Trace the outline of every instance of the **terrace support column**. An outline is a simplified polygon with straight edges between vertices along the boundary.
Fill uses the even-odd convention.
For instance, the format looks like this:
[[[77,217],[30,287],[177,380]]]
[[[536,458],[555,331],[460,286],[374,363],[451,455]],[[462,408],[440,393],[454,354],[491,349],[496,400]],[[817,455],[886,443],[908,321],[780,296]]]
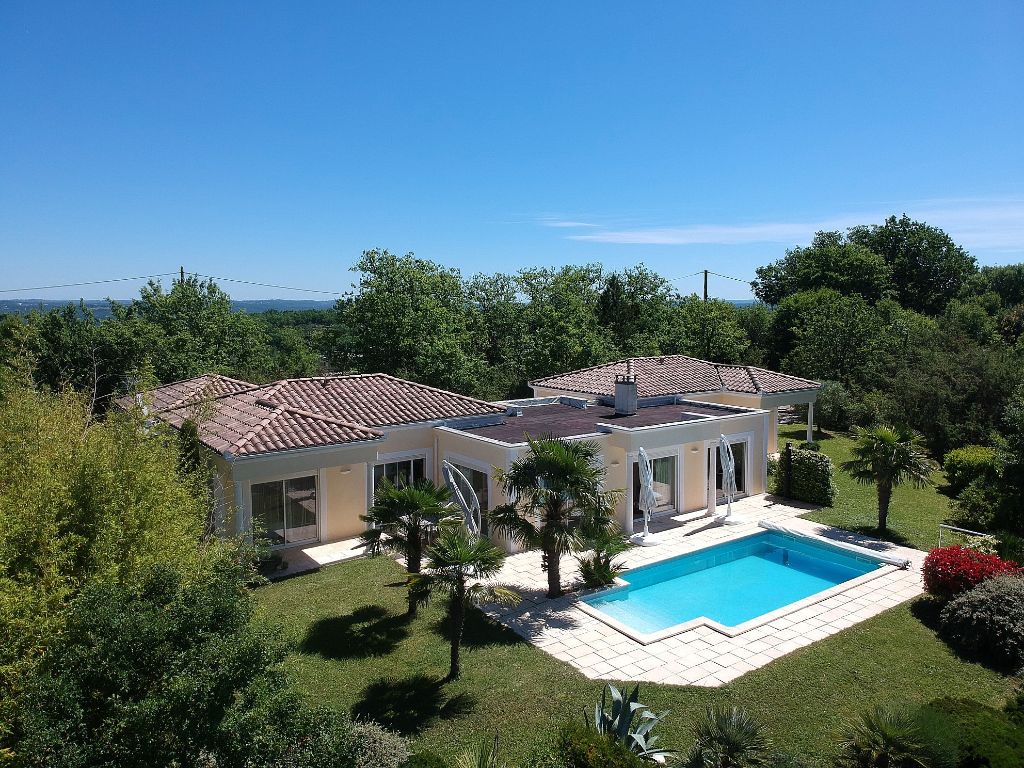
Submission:
[[[806,438],[807,442],[813,441],[813,430],[814,408],[814,402],[808,402],[808,414],[807,433]]]
[[[717,502],[717,485],[716,480],[717,458],[717,445],[718,441],[712,441],[707,449],[708,477],[707,509],[708,515],[713,515],[715,511]]]

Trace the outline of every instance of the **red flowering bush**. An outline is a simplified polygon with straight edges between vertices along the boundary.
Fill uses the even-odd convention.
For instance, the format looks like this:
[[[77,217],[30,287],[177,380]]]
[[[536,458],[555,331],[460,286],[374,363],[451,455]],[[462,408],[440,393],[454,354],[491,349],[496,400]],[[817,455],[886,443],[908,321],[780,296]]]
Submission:
[[[1015,562],[1001,559],[998,555],[987,554],[959,545],[931,549],[925,560],[923,568],[923,577],[926,590],[931,594],[943,597],[950,597],[973,588],[983,581],[997,575],[1007,573],[1020,573],[1021,569]]]

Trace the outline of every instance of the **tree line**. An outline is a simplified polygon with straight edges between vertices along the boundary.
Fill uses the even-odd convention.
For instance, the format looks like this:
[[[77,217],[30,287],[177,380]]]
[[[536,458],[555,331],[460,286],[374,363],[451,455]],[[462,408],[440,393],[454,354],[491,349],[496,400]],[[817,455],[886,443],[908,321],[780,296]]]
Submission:
[[[641,264],[616,272],[595,264],[472,275],[408,254],[399,256],[382,249],[366,251],[352,268],[357,280],[332,309],[252,314],[231,311],[230,297],[215,282],[185,275],[166,288],[150,282],[129,305],[112,304],[110,317],[101,321],[82,305],[0,318],[0,361],[8,367],[25,366],[38,384],[56,389],[66,384],[90,394],[100,412],[112,398],[151,378],[163,383],[213,371],[255,382],[333,372],[382,372],[492,400],[524,395],[530,379],[630,356],[684,354],[721,362],[758,365],[826,382],[818,411],[824,427],[841,428],[878,421],[901,422],[922,432],[937,458],[957,446],[986,441],[999,426],[1024,361],[1024,264],[979,268],[975,259],[940,229],[903,217],[842,232],[819,232],[809,245],[788,250],[779,260],[758,269],[752,288],[759,301],[749,306],[678,293],[670,281]]]

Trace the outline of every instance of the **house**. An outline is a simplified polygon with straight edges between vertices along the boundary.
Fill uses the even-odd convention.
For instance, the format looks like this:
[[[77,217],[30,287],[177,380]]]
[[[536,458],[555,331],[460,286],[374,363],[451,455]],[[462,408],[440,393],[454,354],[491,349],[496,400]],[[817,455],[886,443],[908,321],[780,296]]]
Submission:
[[[214,489],[219,525],[226,534],[266,534],[274,546],[286,547],[338,540],[357,535],[365,526],[361,520],[382,477],[401,483],[427,478],[441,483],[441,461],[449,461],[460,469],[473,486],[485,510],[505,501],[493,468],[507,469],[527,449],[527,436],[594,440],[600,447],[609,487],[626,491],[615,513],[624,531],[633,531],[639,492],[637,453],[642,446],[652,459],[660,515],[714,507],[720,494],[721,476],[716,450],[723,434],[733,448],[740,494],[764,493],[767,482],[767,454],[776,450],[778,407],[805,402],[812,417],[818,383],[754,367],[718,364],[679,355],[623,360],[532,381],[533,398],[492,403],[382,374],[339,375],[285,380],[259,386],[218,375],[206,375],[156,388],[141,398],[149,415],[180,429],[187,420],[198,425],[199,438],[212,454],[217,468]]]

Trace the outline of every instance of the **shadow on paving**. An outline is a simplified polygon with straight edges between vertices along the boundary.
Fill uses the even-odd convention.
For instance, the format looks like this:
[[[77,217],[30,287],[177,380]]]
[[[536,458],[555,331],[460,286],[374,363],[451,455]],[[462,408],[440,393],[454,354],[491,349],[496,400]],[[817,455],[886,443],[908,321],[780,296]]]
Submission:
[[[823,537],[852,544],[868,549],[881,550],[890,549],[893,545],[913,548],[913,544],[903,536],[890,528],[883,532],[872,526],[851,526],[847,528],[832,528],[818,534]]]
[[[476,699],[469,694],[461,693],[450,697],[445,694],[443,679],[421,674],[405,678],[385,677],[374,680],[362,692],[362,699],[351,708],[352,717],[372,720],[383,726],[405,735],[416,734],[437,720],[445,720],[467,714],[475,707]]]
[[[492,645],[512,645],[524,642],[520,637],[510,630],[478,610],[469,610],[466,614],[462,642],[463,647],[468,648],[482,647]],[[452,631],[450,619],[446,614],[444,618],[434,623],[432,627],[433,631],[450,643],[452,638]]]
[[[409,617],[404,614],[394,615],[384,608],[376,605],[367,605],[359,608],[348,615],[322,618],[313,623],[298,648],[301,653],[314,654],[330,659],[362,658],[390,653],[409,633]]]

